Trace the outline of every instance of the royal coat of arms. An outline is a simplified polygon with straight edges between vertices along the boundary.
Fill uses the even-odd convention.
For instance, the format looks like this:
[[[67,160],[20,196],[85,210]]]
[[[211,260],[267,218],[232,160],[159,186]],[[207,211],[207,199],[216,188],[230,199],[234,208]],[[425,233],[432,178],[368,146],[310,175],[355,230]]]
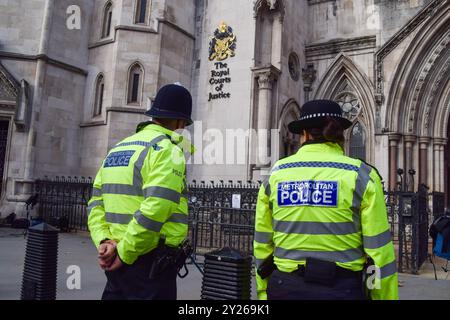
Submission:
[[[214,35],[210,42],[209,55],[209,60],[223,61],[230,57],[234,57],[236,48],[236,37],[233,33],[233,29],[229,26],[222,22],[219,27],[219,28],[215,30]]]

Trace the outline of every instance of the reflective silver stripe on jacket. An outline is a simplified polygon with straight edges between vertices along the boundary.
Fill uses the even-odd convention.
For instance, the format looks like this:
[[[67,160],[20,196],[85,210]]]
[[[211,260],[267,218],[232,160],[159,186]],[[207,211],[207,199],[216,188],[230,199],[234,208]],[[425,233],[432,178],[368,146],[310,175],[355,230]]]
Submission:
[[[133,217],[129,214],[122,214],[110,213],[106,213],[105,216],[107,222],[115,224],[119,224],[126,225],[130,223]]]
[[[263,185],[265,189],[265,193],[270,199],[271,193],[271,187],[269,182],[269,178],[267,178],[263,183]]]
[[[160,198],[171,201],[177,204],[179,204],[181,196],[181,194],[174,190],[162,187],[152,186],[152,187],[145,188],[143,193],[145,198],[154,197]]]
[[[124,195],[135,196],[143,196],[142,188],[138,186],[133,185],[121,184],[106,184],[102,185],[102,194]]]
[[[289,221],[281,221],[273,220],[273,227],[274,231],[289,234],[321,235],[348,235],[358,233],[359,231],[353,222],[332,223],[318,222],[311,222]]]
[[[375,236],[365,236],[363,237],[364,247],[366,249],[377,249],[383,247],[391,242],[392,238],[390,230],[387,230],[387,231]]]
[[[388,264],[383,267],[380,268],[381,274],[381,279],[383,279],[393,275],[396,273],[397,273],[397,262],[395,261],[391,262],[393,263]]]
[[[353,221],[358,230],[361,230],[360,211],[361,206],[364,194],[368,184],[370,180],[370,172],[373,170],[370,166],[363,162],[362,163],[359,169],[358,174],[355,185],[355,190],[354,190],[352,206],[351,208],[353,212]]]
[[[273,235],[273,233],[267,232],[261,232],[255,231],[254,238],[255,241],[263,244],[267,244],[272,243]]]
[[[337,262],[343,263],[350,262],[357,260],[363,257],[363,251],[359,248],[351,249],[343,251],[315,251],[293,250],[287,250],[279,247],[275,248],[274,256],[275,256],[281,259],[287,259],[297,261],[304,260],[308,258],[313,258],[322,260],[326,261]]]
[[[143,185],[143,178],[141,173],[142,167],[143,169],[144,162],[151,148],[158,143],[169,138],[165,135],[160,135],[152,140],[148,145],[140,154],[134,165],[133,180],[133,185],[142,189]]]
[[[134,217],[136,220],[138,224],[150,231],[152,231],[158,233],[160,232],[163,226],[163,223],[156,221],[150,219],[145,216],[139,211],[135,213]]]
[[[188,216],[185,214],[178,213],[174,213],[167,221],[168,222],[184,224],[188,225]]]
[[[97,200],[92,202],[91,202],[88,207],[87,210],[87,215],[90,215],[91,212],[94,208],[99,206],[104,207],[104,205],[103,201],[99,200]]]

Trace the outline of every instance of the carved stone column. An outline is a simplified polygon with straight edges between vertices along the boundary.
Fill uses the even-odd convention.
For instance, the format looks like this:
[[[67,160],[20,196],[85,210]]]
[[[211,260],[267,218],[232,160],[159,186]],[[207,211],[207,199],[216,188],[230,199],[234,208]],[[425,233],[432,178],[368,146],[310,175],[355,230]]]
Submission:
[[[445,177],[444,179],[445,171],[444,164],[445,162],[444,157],[444,153],[445,147],[447,143],[447,139],[443,138],[434,138],[433,144],[434,156],[434,187],[434,191],[440,192],[444,192],[445,188]]]
[[[417,141],[417,137],[413,135],[406,135],[404,136],[405,148],[405,177],[407,184],[407,191],[414,191],[415,185],[414,187],[414,182],[409,172],[410,169],[413,169],[417,171],[417,168],[414,168],[414,161],[413,163],[414,155],[414,145],[415,145]]]
[[[429,186],[428,179],[428,149],[430,144],[431,138],[427,137],[420,137],[419,140],[419,184],[424,184],[428,186]]]
[[[275,82],[278,78],[280,71],[272,66],[273,67],[253,69],[256,80],[257,78],[258,92],[258,104],[256,107],[257,111],[256,120],[256,127],[258,131],[257,154],[257,167],[263,167],[270,166],[270,157],[271,153],[270,150],[271,142],[270,144],[271,116],[274,110],[273,101],[273,87]]]
[[[281,13],[278,13],[276,17],[274,17],[274,20],[272,26],[272,46],[271,50],[272,54],[271,57],[272,65],[281,70],[281,65],[282,45],[283,23],[283,17]]]
[[[389,190],[393,190],[392,191],[397,189],[397,179],[398,159],[398,143],[401,139],[401,135],[399,134],[390,134],[389,137]]]
[[[258,108],[257,125],[257,129],[270,129],[270,112],[272,101],[272,95],[273,83],[275,79],[273,74],[270,72],[259,73],[258,81],[259,91],[258,90],[259,100]]]

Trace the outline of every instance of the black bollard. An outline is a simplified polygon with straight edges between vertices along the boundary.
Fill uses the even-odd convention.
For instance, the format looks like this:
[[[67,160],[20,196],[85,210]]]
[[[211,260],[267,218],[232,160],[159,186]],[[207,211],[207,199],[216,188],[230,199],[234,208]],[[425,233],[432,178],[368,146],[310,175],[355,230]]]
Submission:
[[[228,248],[224,248],[205,255],[205,260],[201,299],[204,300],[251,300],[251,276],[252,260],[251,256],[245,257],[238,251]]]
[[[57,269],[58,247],[58,230],[47,224],[43,223],[29,229],[26,250],[25,261],[21,294],[21,300],[56,300]]]

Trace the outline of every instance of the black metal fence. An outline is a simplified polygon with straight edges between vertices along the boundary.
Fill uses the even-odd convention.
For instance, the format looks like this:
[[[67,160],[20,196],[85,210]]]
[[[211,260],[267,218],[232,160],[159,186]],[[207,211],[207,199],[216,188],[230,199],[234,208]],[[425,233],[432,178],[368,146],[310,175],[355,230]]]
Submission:
[[[208,184],[203,182],[190,184],[188,194],[190,211],[189,218],[189,236],[194,246],[196,255],[201,255],[212,250],[227,246],[240,251],[245,254],[251,254],[253,241],[255,211],[260,183],[230,183]],[[388,216],[395,245],[398,249],[398,258],[399,270],[403,272],[408,271],[417,273],[423,263],[427,259],[429,248],[429,241],[428,232],[430,223],[438,216],[444,214],[445,204],[445,194],[435,192],[428,194],[426,189],[422,189],[416,193],[402,191],[386,192],[386,201],[388,212]],[[39,206],[38,210],[40,218],[47,222],[51,223],[57,220],[65,219],[69,230],[87,230],[87,204],[91,196],[92,179],[66,178],[45,179],[37,181],[36,186]]]
[[[260,183],[255,183],[251,182],[243,183],[239,180],[237,183],[230,181],[227,183],[222,182],[218,183],[211,182],[209,185],[202,181],[198,185],[195,180],[193,183],[188,186],[189,192],[189,203],[194,204],[198,206],[205,207],[239,208],[244,209],[255,209],[256,207],[257,199]]]
[[[408,271],[417,274],[422,265],[428,257],[430,241],[428,233],[429,228],[435,217],[442,215],[445,209],[445,194],[435,192],[428,194],[426,188],[421,188],[417,193],[400,191],[386,192],[386,201],[388,212],[388,217],[394,242],[398,250],[398,267],[400,272]]]
[[[190,209],[189,230],[189,236],[196,255],[202,255],[215,249],[219,249],[223,247],[229,247],[239,251],[245,255],[251,255],[254,231],[254,223],[255,211],[246,209],[238,209],[218,207],[194,207]]]
[[[35,190],[38,195],[38,214],[40,219],[50,224],[57,226],[66,231],[74,231],[78,230],[87,231],[87,206],[92,194],[92,180],[89,178],[65,177],[57,177],[52,179],[46,178],[41,180],[37,180],[35,186]]]

